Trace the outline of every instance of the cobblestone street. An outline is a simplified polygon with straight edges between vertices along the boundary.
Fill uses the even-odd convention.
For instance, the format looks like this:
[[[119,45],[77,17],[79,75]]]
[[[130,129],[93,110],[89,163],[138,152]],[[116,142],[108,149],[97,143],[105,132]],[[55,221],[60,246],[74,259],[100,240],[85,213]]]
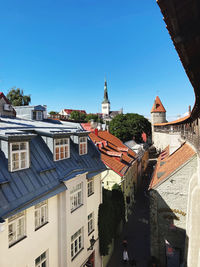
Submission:
[[[122,242],[125,237],[128,243],[128,250],[129,260],[135,259],[138,267],[147,267],[150,257],[150,236],[149,213],[149,196],[145,192],[148,188],[148,187],[153,169],[153,165],[155,164],[155,160],[150,160],[146,172],[147,176],[144,175],[142,178],[143,183],[139,191],[136,196],[136,202],[134,207],[133,212],[130,216],[128,221],[125,225],[124,229],[120,237],[116,242],[114,252],[109,263],[106,267],[112,267],[131,266],[131,263],[125,263],[122,261],[123,247]]]

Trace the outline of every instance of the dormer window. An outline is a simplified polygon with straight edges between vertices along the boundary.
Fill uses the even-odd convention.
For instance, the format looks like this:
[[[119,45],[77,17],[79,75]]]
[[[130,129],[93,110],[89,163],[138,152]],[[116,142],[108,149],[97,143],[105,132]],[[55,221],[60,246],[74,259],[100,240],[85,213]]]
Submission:
[[[87,154],[87,137],[85,136],[83,137],[79,137],[79,155],[82,155]]]
[[[11,161],[10,162],[11,172],[23,169],[29,168],[29,142],[16,142],[14,143],[10,143],[10,156]]]
[[[43,120],[43,112],[41,111],[33,111],[33,120],[39,120],[39,121]]]
[[[70,143],[69,138],[63,138],[61,139],[55,139],[54,142],[54,160],[56,161],[65,159],[70,157]]]

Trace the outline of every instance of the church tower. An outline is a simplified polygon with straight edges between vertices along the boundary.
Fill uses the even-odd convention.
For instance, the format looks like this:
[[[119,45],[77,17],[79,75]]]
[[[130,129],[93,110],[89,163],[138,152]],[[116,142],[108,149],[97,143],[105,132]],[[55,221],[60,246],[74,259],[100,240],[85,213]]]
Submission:
[[[102,103],[102,112],[103,116],[109,115],[110,111],[110,102],[108,98],[107,86],[107,82],[105,79],[104,90],[104,99]]]
[[[154,102],[153,106],[151,110],[151,116],[152,132],[152,139],[154,142],[154,124],[163,123],[167,122],[166,119],[166,111],[159,97],[157,95],[156,98]]]

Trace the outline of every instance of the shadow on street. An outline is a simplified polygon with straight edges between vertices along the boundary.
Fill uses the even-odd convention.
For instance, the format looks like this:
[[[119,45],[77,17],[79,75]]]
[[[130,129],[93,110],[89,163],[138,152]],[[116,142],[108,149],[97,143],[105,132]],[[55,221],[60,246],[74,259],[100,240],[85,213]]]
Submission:
[[[153,166],[154,166],[156,162],[156,158],[154,159],[150,159],[148,166],[144,174],[141,178],[142,180],[142,185],[136,196],[136,202],[134,206],[132,214],[129,216],[128,221],[124,226],[123,232],[117,241],[115,241],[115,248],[112,256],[107,266],[108,267],[118,267],[131,266],[131,260],[135,259],[137,267],[147,267],[150,259],[150,236],[149,213],[149,196],[147,191],[150,181],[153,170]],[[126,239],[128,244],[127,246],[128,250],[129,262],[124,264],[123,259],[123,239]]]

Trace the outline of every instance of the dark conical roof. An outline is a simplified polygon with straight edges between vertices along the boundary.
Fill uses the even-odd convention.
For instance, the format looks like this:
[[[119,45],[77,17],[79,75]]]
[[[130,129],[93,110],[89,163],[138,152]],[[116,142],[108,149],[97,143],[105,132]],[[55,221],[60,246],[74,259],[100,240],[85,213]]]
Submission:
[[[105,79],[104,90],[104,99],[102,103],[109,103],[110,105],[110,102],[108,98],[107,86],[107,82]]]

